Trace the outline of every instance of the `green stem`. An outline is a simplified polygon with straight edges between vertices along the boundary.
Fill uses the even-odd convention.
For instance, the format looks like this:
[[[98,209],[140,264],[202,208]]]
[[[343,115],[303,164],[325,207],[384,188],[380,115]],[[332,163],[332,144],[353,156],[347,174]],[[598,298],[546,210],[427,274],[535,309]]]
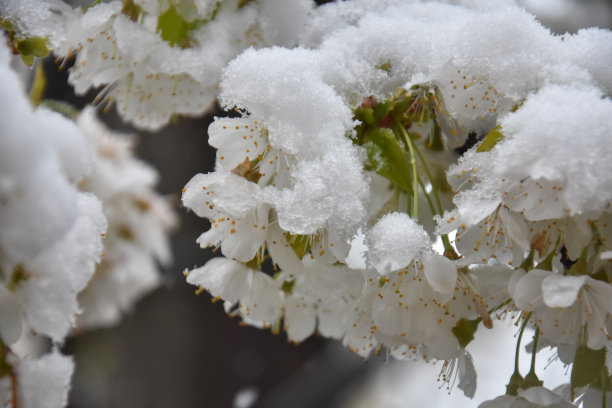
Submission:
[[[402,137],[408,148],[410,156],[412,169],[413,173],[413,203],[411,215],[414,219],[418,220],[418,177],[416,165],[415,149],[406,130],[403,125],[395,115],[393,119],[395,127]]]
[[[429,207],[433,215],[437,214],[437,212],[432,201],[430,196],[429,195],[426,191],[425,186],[423,182],[419,176],[418,180],[424,195],[427,201]]]
[[[489,310],[488,309],[488,314],[494,313],[496,311],[510,303],[512,300],[513,299],[509,299],[505,301]]]
[[[607,408],[607,391],[606,387],[608,379],[607,376],[606,370],[606,366],[604,365],[602,369],[602,408]]]
[[[515,370],[514,368],[515,373],[519,373],[519,358],[520,346],[523,334],[530,317],[531,317],[532,312],[529,312],[529,313],[526,317],[520,329],[520,330],[517,342],[515,354]]]
[[[444,213],[440,198],[438,193],[438,189],[435,183],[431,172],[424,157],[416,145],[415,144],[414,149],[422,164],[426,174],[432,186],[432,190],[438,207],[438,214],[441,215]]]
[[[450,240],[447,234],[443,234],[441,237],[443,244],[446,250],[450,248],[454,250],[450,242]]]
[[[537,345],[539,337],[540,330],[538,326],[535,331],[534,340],[534,346],[532,354],[530,370],[530,373],[535,373],[535,366],[537,349]]]
[[[431,184],[435,200],[438,208],[437,212],[432,210],[432,213],[442,216],[444,212],[441,201],[436,184],[435,184],[433,176],[427,164],[427,162],[417,146],[413,145],[414,149],[420,161]],[[441,237],[445,249],[450,249],[454,250],[450,242],[450,240],[447,234],[443,234]],[[425,191],[425,188],[422,189]]]

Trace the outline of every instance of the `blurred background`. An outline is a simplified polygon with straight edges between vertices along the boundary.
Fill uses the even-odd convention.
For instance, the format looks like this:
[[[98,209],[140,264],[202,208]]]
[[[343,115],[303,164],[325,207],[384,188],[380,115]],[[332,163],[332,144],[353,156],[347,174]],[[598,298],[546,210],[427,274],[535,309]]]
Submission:
[[[210,226],[206,221],[180,207],[181,189],[194,174],[213,171],[215,152],[207,143],[206,131],[214,116],[225,114],[219,110],[201,119],[181,118],[157,134],[140,134],[123,124],[112,110],[99,116],[112,128],[137,135],[137,156],[154,166],[161,175],[157,190],[174,201],[181,224],[172,237],[174,263],[163,271],[164,285],[147,296],[116,327],[83,333],[68,339],[63,347],[64,353],[74,356],[76,364],[69,404],[72,408],[135,407],[295,407],[398,407],[407,405],[444,407],[477,406],[477,402],[502,394],[512,368],[515,329],[510,325],[495,336],[488,334],[471,348],[479,374],[479,390],[474,401],[464,398],[459,390],[453,390],[451,398],[436,382],[439,366],[384,361],[383,357],[373,357],[367,362],[343,348],[339,343],[314,337],[297,346],[288,343],[284,334],[274,335],[268,331],[243,326],[225,314],[221,303],[212,303],[209,294],[194,295],[194,287],[185,282],[183,270],[203,265],[213,255],[210,250],[201,250],[194,240]],[[598,26],[608,28],[612,27],[612,6],[610,1],[544,0],[522,0],[525,7],[537,14],[541,21],[557,33],[574,32],[582,27]],[[96,92],[77,98],[67,85],[67,71],[59,71],[51,58],[44,61],[48,79],[45,98],[63,100],[81,108],[94,99]],[[561,381],[564,368],[551,366],[544,376],[551,387]]]

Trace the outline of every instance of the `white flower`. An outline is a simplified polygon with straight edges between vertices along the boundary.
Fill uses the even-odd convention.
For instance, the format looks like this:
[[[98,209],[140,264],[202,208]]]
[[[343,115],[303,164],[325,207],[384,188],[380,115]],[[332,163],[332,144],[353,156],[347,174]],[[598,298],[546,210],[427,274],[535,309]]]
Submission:
[[[290,291],[284,292],[285,306],[284,320],[288,338],[293,341],[302,341],[313,333],[315,329],[323,336],[337,339],[342,338],[353,322],[351,318],[354,307],[361,294],[364,284],[364,279],[360,271],[350,269],[343,265],[326,265],[305,256],[302,261],[302,267],[285,270],[276,278],[280,281],[288,283],[292,286]]]
[[[432,290],[436,292],[444,304],[452,294],[457,280],[457,270],[450,260],[430,251],[431,243],[428,235],[423,228],[405,213],[392,213],[384,216],[366,233],[366,245],[369,249],[366,253],[367,264],[375,269],[379,274],[388,275],[403,268],[410,267],[414,261],[423,272],[427,282]]]
[[[386,275],[407,265],[422,252],[431,246],[429,235],[423,230],[424,229],[405,213],[394,212],[384,215],[366,234],[365,243],[368,248],[366,261],[368,265],[375,268],[378,273]]]
[[[518,396],[503,395],[492,400],[486,401],[479,405],[479,408],[571,408],[576,406],[570,402],[567,401],[554,392],[542,387],[534,387],[524,390],[519,390]]]
[[[512,264],[523,259],[524,253],[530,248],[528,238],[527,228],[523,218],[518,214],[509,210],[506,206],[500,204],[492,213],[477,223],[469,226],[461,222],[461,218],[455,218],[451,213],[446,215],[447,221],[441,221],[449,226],[440,227],[440,231],[448,231],[450,226],[454,226],[461,223],[458,228],[455,241],[458,251],[465,256],[460,262],[465,264],[476,263],[486,263],[488,259],[493,258],[502,263]]]
[[[234,174],[230,173],[210,173],[205,175],[199,174],[193,177],[183,190],[183,204],[194,211],[198,216],[210,218],[212,227],[198,238],[198,243],[203,247],[216,246],[220,245],[223,254],[234,259],[245,262],[251,260],[262,246],[266,238],[269,221],[270,206],[260,201],[260,191],[256,184]]]
[[[217,171],[233,172],[247,177],[261,186],[272,185],[279,188],[291,186],[291,168],[295,161],[295,156],[286,153],[272,145],[268,131],[260,122],[248,117],[243,118],[217,118],[208,128],[209,144],[217,149]]]
[[[0,379],[0,403],[4,406],[17,406],[28,408],[32,407],[49,408],[63,407],[67,404],[71,378],[74,368],[74,364],[71,358],[62,355],[55,351],[38,358],[24,358],[13,364],[13,376],[6,375]],[[13,390],[17,391],[17,395],[13,395]]]
[[[0,323],[3,340],[10,344],[17,340],[23,327],[51,337],[54,341],[61,341],[74,324],[76,315],[80,309],[75,296],[86,286],[102,253],[102,236],[107,227],[100,201],[91,194],[78,192],[75,185],[90,171],[90,150],[82,133],[71,123],[61,115],[47,111],[33,112],[14,73],[8,67],[8,52],[3,45],[0,49],[0,71],[3,79],[0,95],[3,107],[2,118],[4,125],[0,134],[0,260],[2,271],[2,303],[7,306],[3,313],[5,322]]]
[[[612,285],[606,282],[594,279],[586,275],[576,276],[567,276],[550,271],[534,269],[530,271],[517,281],[513,291],[513,298],[516,305],[523,310],[533,311],[535,316],[532,320],[534,324],[540,327],[541,335],[552,344],[556,345],[569,344],[577,344],[579,340],[586,342],[587,346],[592,349],[601,349],[611,337],[607,331],[607,319],[612,310]],[[586,339],[579,337],[586,326]]]
[[[451,360],[447,360],[443,363],[439,378],[447,387],[450,391],[458,376],[459,380],[458,388],[462,390],[467,398],[473,398],[476,390],[477,382],[477,377],[471,354],[462,348],[460,351],[459,356]]]
[[[240,8],[235,1],[222,3],[209,1],[191,2],[166,2],[134,1],[132,9],[122,7],[122,2],[114,1],[95,5],[77,17],[65,22],[65,39],[55,50],[67,59],[76,52],[76,60],[68,78],[78,94],[83,94],[93,87],[105,86],[96,99],[100,103],[108,105],[114,102],[119,113],[124,119],[145,130],[157,130],[169,122],[172,115],[200,115],[210,108],[217,95],[217,88],[224,65],[247,47],[275,43],[293,44],[300,27],[289,24],[281,33],[268,20],[278,13],[297,22],[303,19],[312,6],[304,0],[285,2],[266,0],[262,5],[248,4]],[[170,30],[182,24],[189,26],[184,33],[164,35],[164,29]]]
[[[598,408],[602,406],[602,401],[603,395],[601,390],[596,389],[592,387],[587,387],[583,391],[582,395],[576,400],[578,404],[582,403],[583,408]],[[612,396],[612,391],[608,391],[606,394],[606,399],[609,401]]]
[[[278,318],[281,305],[280,293],[275,282],[271,277],[260,271],[251,269],[245,265],[229,259],[220,257],[211,259],[203,267],[197,268],[187,273],[187,282],[206,290],[214,297],[233,303],[239,303],[239,313],[246,319],[262,323],[267,326],[272,326]]]

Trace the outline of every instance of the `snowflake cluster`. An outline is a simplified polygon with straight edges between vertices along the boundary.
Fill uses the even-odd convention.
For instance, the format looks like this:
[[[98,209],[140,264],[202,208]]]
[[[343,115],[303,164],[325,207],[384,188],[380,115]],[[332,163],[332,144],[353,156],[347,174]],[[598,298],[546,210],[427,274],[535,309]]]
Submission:
[[[612,32],[594,28],[560,36],[552,33],[515,2],[368,0],[340,1],[316,7],[309,0],[131,0],[103,2],[83,10],[70,8],[58,0],[2,1],[2,26],[26,63],[52,49],[64,65],[75,59],[68,78],[78,94],[101,87],[95,103],[105,107],[114,102],[122,119],[146,130],[160,129],[175,115],[202,115],[215,100],[238,115],[216,118],[207,131],[209,143],[217,149],[215,172],[195,175],[183,189],[182,204],[212,224],[197,240],[200,246],[219,249],[222,255],[185,274],[189,283],[223,301],[227,313],[251,325],[286,332],[289,340],[299,343],[315,333],[337,340],[366,359],[372,352],[409,360],[443,361],[441,379],[473,397],[477,381],[469,346],[479,330],[494,329],[497,320],[513,319],[518,328],[517,351],[527,327],[534,329],[531,369],[526,373],[516,365],[504,394],[480,407],[532,407],[604,406],[612,387],[612,158]],[[82,113],[75,124],[41,107],[32,112],[20,90],[7,87],[2,94],[4,124],[0,187],[1,333],[6,356],[23,326],[59,341],[72,328],[114,323],[136,296],[156,285],[155,262],[169,260],[165,235],[175,220],[164,202],[153,193],[154,171],[130,157],[129,143],[103,130],[90,109]],[[534,372],[538,350],[550,346],[571,369],[570,384],[550,391]],[[3,357],[10,370],[0,375],[5,383],[16,383],[15,376],[41,375],[43,365],[67,358],[55,353],[34,362]],[[100,235],[106,228],[102,212],[108,221],[105,255],[87,289],[83,291],[103,250]],[[57,129],[47,138],[39,138],[44,129]],[[11,75],[4,55],[3,76]],[[68,377],[55,389],[66,389]]]

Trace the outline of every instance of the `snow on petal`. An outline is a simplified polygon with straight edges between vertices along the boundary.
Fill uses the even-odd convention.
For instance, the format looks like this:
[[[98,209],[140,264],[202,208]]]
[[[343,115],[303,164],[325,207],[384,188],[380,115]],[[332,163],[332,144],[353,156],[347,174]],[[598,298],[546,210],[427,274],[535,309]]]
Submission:
[[[397,212],[384,215],[366,234],[366,245],[368,248],[366,255],[368,264],[373,267],[381,274],[387,274],[406,266],[425,249],[429,248],[431,244],[429,236],[425,230],[411,218],[406,214]]]
[[[56,351],[36,359],[26,358],[20,361],[18,369],[18,377],[20,396],[19,400],[24,407],[53,408],[62,407],[66,405],[68,401],[68,392],[70,388],[70,383],[74,367],[74,363],[71,357],[61,355]]]

